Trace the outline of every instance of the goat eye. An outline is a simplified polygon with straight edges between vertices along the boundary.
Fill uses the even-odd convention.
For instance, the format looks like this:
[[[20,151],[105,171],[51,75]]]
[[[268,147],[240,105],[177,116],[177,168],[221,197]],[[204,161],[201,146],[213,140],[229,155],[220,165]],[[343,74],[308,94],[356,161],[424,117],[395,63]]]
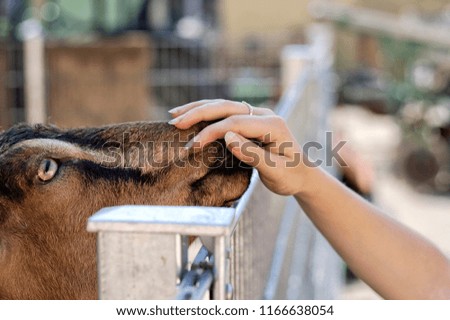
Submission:
[[[41,181],[48,181],[52,179],[55,175],[58,169],[58,165],[56,161],[52,159],[43,159],[41,163],[38,170],[38,176]]]

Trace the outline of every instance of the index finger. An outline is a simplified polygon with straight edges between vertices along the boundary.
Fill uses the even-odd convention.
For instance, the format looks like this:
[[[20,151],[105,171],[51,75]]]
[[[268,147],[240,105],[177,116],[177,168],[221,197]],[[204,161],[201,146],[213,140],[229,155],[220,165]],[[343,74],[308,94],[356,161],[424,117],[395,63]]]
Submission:
[[[238,115],[234,115],[225,119],[209,125],[202,130],[190,141],[186,147],[202,148],[206,145],[224,137],[227,132],[231,131],[239,134],[246,138],[255,139],[267,143],[279,141],[283,141],[289,138],[284,125],[284,121],[278,116],[262,116]]]
[[[169,122],[170,123],[181,129],[186,129],[199,122],[204,121],[209,121],[226,118],[235,115],[249,115],[251,111],[254,116],[268,115],[272,115],[274,114],[272,110],[265,108],[252,107],[240,102],[224,100],[214,100],[210,101],[196,102],[186,107],[188,109],[182,110],[177,117]]]
[[[205,99],[201,100],[192,102],[186,104],[169,110],[168,112],[171,114],[175,117],[179,116],[187,112],[192,109],[200,106],[206,104],[218,102],[225,102],[225,100],[221,99]]]

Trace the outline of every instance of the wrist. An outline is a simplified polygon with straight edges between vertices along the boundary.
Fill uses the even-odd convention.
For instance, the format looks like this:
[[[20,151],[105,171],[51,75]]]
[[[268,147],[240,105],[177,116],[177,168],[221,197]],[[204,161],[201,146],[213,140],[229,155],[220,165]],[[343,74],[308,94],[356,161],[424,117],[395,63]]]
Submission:
[[[303,163],[299,169],[300,173],[300,179],[301,183],[299,183],[299,187],[293,195],[299,201],[305,200],[315,195],[319,191],[321,183],[321,177],[324,173],[322,169],[310,163]]]

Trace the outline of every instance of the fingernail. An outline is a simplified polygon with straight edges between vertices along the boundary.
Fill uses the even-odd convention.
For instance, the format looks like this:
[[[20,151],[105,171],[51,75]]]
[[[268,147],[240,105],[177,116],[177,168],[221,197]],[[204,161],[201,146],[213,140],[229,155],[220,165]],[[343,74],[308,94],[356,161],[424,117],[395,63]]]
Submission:
[[[168,124],[174,125],[180,122],[183,118],[183,116],[182,116],[175,118],[169,121]]]
[[[178,112],[180,107],[177,107],[173,108],[167,111],[170,112],[168,113],[174,114]]]
[[[231,131],[230,131],[226,133],[224,138],[226,139],[224,140],[237,140],[239,138],[236,133],[235,133]]]
[[[186,142],[186,145],[184,147],[185,149],[189,149],[193,146],[194,142],[192,141],[195,139],[190,140],[187,144]]]
[[[195,143],[196,147],[198,143],[199,144],[197,136],[194,137],[194,138],[187,142],[185,146],[184,147],[185,149],[189,149],[193,147]]]

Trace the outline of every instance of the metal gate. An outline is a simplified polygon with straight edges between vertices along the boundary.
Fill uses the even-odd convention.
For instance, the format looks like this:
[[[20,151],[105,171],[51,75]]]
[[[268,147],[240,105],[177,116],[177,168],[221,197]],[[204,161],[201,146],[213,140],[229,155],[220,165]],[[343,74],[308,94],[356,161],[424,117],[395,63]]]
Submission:
[[[234,208],[142,206],[123,206],[103,209],[89,219],[87,230],[98,233],[98,250],[99,290],[101,299],[265,299],[330,299],[337,296],[342,281],[343,267],[340,259],[324,238],[315,228],[292,197],[282,197],[268,191],[254,171],[249,188]],[[297,80],[286,91],[279,103],[276,112],[286,119],[299,142],[317,141],[325,145],[326,115],[333,102],[331,75],[330,33],[322,25],[310,29],[310,45],[289,47],[284,50],[287,75],[297,66],[299,70]],[[187,235],[198,235],[210,250],[203,247],[192,255],[193,247],[187,247]],[[315,158],[324,158],[319,149]]]

